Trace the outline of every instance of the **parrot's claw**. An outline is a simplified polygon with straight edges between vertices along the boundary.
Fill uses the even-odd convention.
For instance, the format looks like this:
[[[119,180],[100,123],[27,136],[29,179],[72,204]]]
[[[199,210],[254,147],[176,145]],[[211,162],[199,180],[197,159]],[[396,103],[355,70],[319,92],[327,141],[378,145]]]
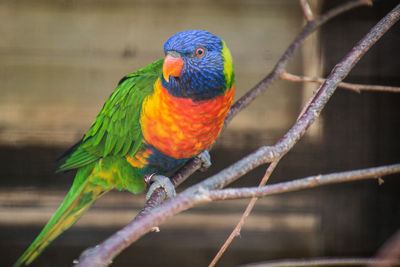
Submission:
[[[163,188],[166,194],[166,198],[173,198],[176,194],[175,188],[171,181],[168,177],[160,175],[152,174],[149,180],[150,184],[150,186],[146,195],[146,200],[150,199],[150,198],[154,191],[158,188]]]
[[[199,170],[203,172],[207,170],[212,165],[211,160],[211,158],[209,152],[206,150],[197,155],[197,158],[199,158],[201,162],[201,166]]]

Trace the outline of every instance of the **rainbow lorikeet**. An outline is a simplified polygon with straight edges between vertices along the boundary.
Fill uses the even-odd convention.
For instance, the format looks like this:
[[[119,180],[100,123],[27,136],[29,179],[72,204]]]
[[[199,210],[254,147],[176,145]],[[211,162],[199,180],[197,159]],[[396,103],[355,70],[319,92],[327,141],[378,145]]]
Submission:
[[[46,247],[53,240],[77,221],[95,200],[112,189],[127,190],[135,194],[143,192],[146,188],[145,178],[157,174],[165,174],[202,152],[213,143],[220,132],[234,97],[234,74],[231,54],[224,41],[211,33],[199,30],[181,32],[168,39],[164,46],[165,58],[157,61],[141,69],[122,78],[115,90],[107,100],[91,127],[81,141],[70,150],[64,163],[60,166],[59,171],[77,169],[76,177],[70,190],[59,208],[32,244],[14,265],[30,264]]]

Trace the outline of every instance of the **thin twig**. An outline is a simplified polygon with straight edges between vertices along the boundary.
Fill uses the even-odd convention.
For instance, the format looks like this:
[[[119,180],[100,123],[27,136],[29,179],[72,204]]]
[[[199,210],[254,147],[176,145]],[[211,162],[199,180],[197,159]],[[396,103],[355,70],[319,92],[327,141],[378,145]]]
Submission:
[[[313,19],[313,14],[310,6],[308,2],[306,1],[308,0],[299,0],[299,2],[305,17],[307,21],[312,21]]]
[[[344,82],[340,82],[338,86],[339,87],[355,91],[359,93],[362,91],[381,91],[395,93],[400,93],[400,87],[387,86],[377,85],[371,85],[357,84]],[[282,79],[294,82],[310,82],[317,83],[321,84],[325,82],[326,79],[320,78],[318,77],[302,76],[291,74],[287,72],[283,72],[280,77]]]
[[[216,255],[213,259],[209,265],[209,267],[211,267],[215,266],[226,250],[230,245],[235,237],[240,235],[240,232],[245,222],[245,221],[250,214],[255,204],[258,199],[258,197],[252,197],[244,212],[241,217],[239,221]],[[269,165],[263,178],[259,184],[259,187],[264,186],[267,182],[273,171],[276,167],[279,162],[280,158],[275,160]]]
[[[262,147],[246,157],[215,175],[187,189],[172,199],[168,200],[161,205],[151,210],[146,214],[134,221],[130,223],[106,240],[95,247],[85,250],[78,262],[77,266],[107,266],[118,254],[132,243],[156,226],[178,213],[190,208],[197,204],[202,202],[211,201],[209,189],[219,189],[234,181],[249,171],[271,159],[272,157],[276,158],[275,152],[279,155],[290,150],[294,145],[304,134],[307,129],[319,115],[327,102],[334,92],[338,83],[342,81],[359,60],[375,43],[400,17],[400,4],[375,25],[369,32],[333,70],[314,98],[313,102],[304,114],[280,141],[274,147]],[[259,196],[256,188],[252,196]],[[241,107],[239,104],[234,112],[238,112]],[[289,191],[286,187],[281,189],[285,191]],[[248,105],[249,102],[243,105]]]
[[[313,176],[286,182],[260,187],[237,188],[233,188],[209,191],[207,196],[211,201],[233,199],[237,199],[255,197],[262,197],[275,194],[300,190],[333,183],[346,182],[354,181],[364,179],[377,179],[383,176],[389,175],[400,172],[400,163],[398,164],[388,165],[386,166],[369,168],[329,174]]]
[[[302,267],[323,266],[363,266],[367,264],[375,264],[382,263],[383,261],[371,258],[323,258],[321,259],[297,259],[283,260],[255,263],[243,265],[239,267]],[[391,266],[400,266],[395,264]]]

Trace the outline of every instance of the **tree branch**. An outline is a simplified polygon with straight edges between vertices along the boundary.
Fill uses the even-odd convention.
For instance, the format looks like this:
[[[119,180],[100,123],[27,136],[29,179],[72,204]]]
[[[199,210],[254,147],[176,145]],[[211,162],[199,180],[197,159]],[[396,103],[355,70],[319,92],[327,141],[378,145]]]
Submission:
[[[320,88],[313,98],[313,100],[303,115],[281,140],[272,147],[262,147],[241,160],[218,173],[194,186],[189,188],[174,198],[168,200],[158,207],[155,208],[129,224],[100,244],[94,248],[87,249],[81,256],[78,262],[77,266],[105,266],[111,263],[112,259],[128,246],[150,230],[172,216],[197,204],[203,202],[212,201],[208,196],[211,190],[219,189],[234,181],[244,174],[256,167],[264,163],[283,155],[289,151],[293,146],[304,134],[306,130],[318,116],[334,91],[339,82],[341,82],[358,61],[375,42],[400,18],[400,5],[399,5],[382,19],[351,51],[333,70],[325,82]],[[247,94],[244,101],[235,103],[234,108],[230,113],[230,119],[242,109],[246,106],[262,91],[266,84],[263,80],[253,93]],[[288,59],[284,56],[282,61],[274,70],[279,70],[272,80],[274,80],[282,74],[283,66],[280,70],[280,64],[285,65]],[[351,1],[352,5],[361,1]],[[296,48],[299,44],[289,46]],[[289,58],[293,52],[286,54]],[[301,37],[303,39],[308,35],[301,31],[306,35]]]
[[[342,82],[338,84],[338,87],[355,91],[359,93],[361,92],[359,91],[381,91],[395,93],[400,93],[400,87],[387,86],[377,85],[372,85],[356,84],[352,83]],[[322,84],[327,80],[322,78],[316,77],[302,76],[291,74],[286,71],[282,73],[280,78],[284,80],[295,82],[312,82]]]
[[[242,228],[245,222],[245,221],[250,214],[255,204],[258,199],[258,197],[252,197],[250,201],[240,219],[236,226],[222,246],[212,261],[209,265],[209,267],[212,267],[216,265],[216,264],[222,256],[223,254],[232,242],[235,237],[239,235]],[[269,178],[279,162],[280,158],[275,160],[269,165],[263,178],[259,184],[259,187],[264,186],[267,182]]]
[[[353,181],[365,179],[378,179],[384,176],[400,172],[400,163],[391,165],[343,172],[321,175],[312,176],[287,182],[279,183],[271,185],[259,187],[239,188],[216,190],[209,191],[208,196],[207,196],[211,201],[233,199],[237,199],[255,197],[262,197],[275,194],[301,190],[323,185],[334,183],[337,183]]]

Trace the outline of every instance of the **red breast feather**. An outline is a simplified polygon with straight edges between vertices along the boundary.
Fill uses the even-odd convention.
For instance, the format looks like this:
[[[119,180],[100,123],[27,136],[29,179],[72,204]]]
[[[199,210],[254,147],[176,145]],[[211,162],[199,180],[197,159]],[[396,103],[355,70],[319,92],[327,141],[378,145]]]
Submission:
[[[235,89],[233,85],[231,89],[226,90],[224,94],[208,100],[194,101],[188,98],[175,97],[169,94],[167,90],[162,87],[160,80],[155,83],[153,94],[148,96],[144,101],[141,114],[141,126],[145,140],[166,155],[175,158],[190,158],[200,153],[213,143],[221,130],[226,116],[232,103]]]

